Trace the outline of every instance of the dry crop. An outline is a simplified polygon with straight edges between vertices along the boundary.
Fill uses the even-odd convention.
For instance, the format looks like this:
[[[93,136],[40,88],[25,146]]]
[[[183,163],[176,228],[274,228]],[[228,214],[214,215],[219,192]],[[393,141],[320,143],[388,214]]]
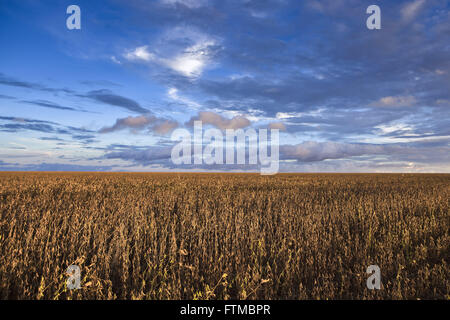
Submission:
[[[449,213],[450,174],[281,174],[274,176],[261,176],[257,174],[37,173],[0,173],[0,299],[318,299],[450,299],[449,264],[450,260]],[[381,268],[381,290],[369,290],[366,286],[366,267],[374,263]],[[66,285],[68,266],[73,264],[81,267],[81,289],[69,290]]]

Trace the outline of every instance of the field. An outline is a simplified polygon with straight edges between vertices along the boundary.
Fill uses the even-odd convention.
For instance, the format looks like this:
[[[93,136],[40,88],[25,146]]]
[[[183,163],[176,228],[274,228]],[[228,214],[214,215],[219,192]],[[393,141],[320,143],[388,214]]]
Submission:
[[[450,217],[449,212],[450,174],[280,174],[272,177],[253,174],[38,173],[0,173],[0,299],[423,299],[450,299]],[[68,265],[78,265],[81,271],[81,290],[68,290],[66,283]],[[369,290],[366,286],[368,265],[379,265],[381,272],[381,290]]]

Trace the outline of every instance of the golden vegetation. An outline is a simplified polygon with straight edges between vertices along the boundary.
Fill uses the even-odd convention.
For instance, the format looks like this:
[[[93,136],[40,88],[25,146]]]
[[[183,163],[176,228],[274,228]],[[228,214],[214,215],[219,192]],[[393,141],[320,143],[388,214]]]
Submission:
[[[250,174],[115,174],[80,173],[0,173],[0,299],[318,299],[417,299],[449,299],[450,220],[449,211],[450,175],[338,174],[282,174],[274,176],[262,176]],[[366,286],[366,269],[371,263],[381,267],[381,290],[368,290]],[[67,290],[67,267],[73,263],[81,267],[81,290]]]

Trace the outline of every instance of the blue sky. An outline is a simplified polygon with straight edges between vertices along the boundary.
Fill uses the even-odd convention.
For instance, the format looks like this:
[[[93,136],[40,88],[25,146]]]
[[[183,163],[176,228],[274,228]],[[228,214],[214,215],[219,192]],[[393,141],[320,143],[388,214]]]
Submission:
[[[380,1],[343,0],[305,1],[271,0],[223,0],[31,1],[3,1],[0,6],[0,170],[138,171],[237,170],[233,167],[176,166],[170,161],[171,133],[176,128],[190,128],[191,120],[201,119],[205,125],[220,128],[280,128],[280,170],[300,172],[450,172],[450,57],[449,52],[450,36],[449,1],[434,0]],[[373,3],[381,7],[381,30],[368,30],[366,8]],[[71,3],[81,7],[81,30],[68,30],[66,9]]]

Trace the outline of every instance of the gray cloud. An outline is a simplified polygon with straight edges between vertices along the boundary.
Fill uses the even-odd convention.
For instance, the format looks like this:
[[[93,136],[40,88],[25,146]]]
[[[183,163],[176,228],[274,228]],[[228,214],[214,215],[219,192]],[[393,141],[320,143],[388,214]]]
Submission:
[[[93,87],[98,86],[105,87],[103,86],[116,87],[121,87],[123,86],[119,84],[108,80],[83,80],[85,81],[80,81],[81,84],[88,86],[92,86]]]
[[[13,100],[17,98],[11,96],[0,94],[0,99],[2,99]]]
[[[390,169],[412,168],[419,166],[425,167],[432,164],[440,166],[445,166],[450,155],[449,139],[437,143],[433,141],[416,143],[390,144],[365,144],[309,141],[295,145],[280,145],[280,164],[286,172],[295,167],[294,171],[298,170],[308,163],[318,163],[323,164],[324,168],[308,165],[309,169],[318,171],[335,166],[337,171],[343,169],[337,161],[356,161],[356,162],[346,162],[346,171],[358,171],[358,165],[366,170],[371,167],[389,170]],[[107,159],[119,159],[131,162],[138,165],[158,164],[166,168],[184,170],[191,169],[214,170],[222,170],[226,171],[233,170],[252,171],[259,170],[259,165],[234,165],[230,164],[218,165],[195,164],[187,165],[174,165],[170,160],[173,141],[171,145],[147,147],[118,146],[119,151],[114,149],[103,156]],[[295,165],[289,161],[295,160]],[[351,163],[356,166],[351,169]]]
[[[332,159],[345,159],[354,157],[380,155],[384,156],[391,161],[402,161],[428,163],[445,163],[450,156],[450,148],[448,145],[449,139],[447,139],[447,144],[443,146],[437,147],[431,145],[425,146],[417,146],[413,143],[405,144],[386,144],[382,145],[370,144],[364,144],[328,142],[319,142],[309,141],[295,145],[286,145],[280,146],[280,152],[282,159],[289,160],[289,159],[296,160],[303,162],[317,162]]]
[[[20,87],[25,88],[42,90],[46,88],[36,83],[34,83],[25,81],[21,81],[11,77],[9,77],[1,73],[0,74],[0,84],[10,86]]]
[[[72,139],[76,140],[82,142],[80,143],[88,144],[96,142],[98,142],[98,140],[95,140],[96,136],[92,135],[72,135]]]
[[[39,139],[43,141],[64,141],[66,140],[56,137],[40,137]]]
[[[47,133],[51,133],[55,132],[55,130],[53,126],[47,124],[27,123],[9,123],[7,124],[0,124],[0,131],[9,132],[16,132],[20,130],[26,130],[42,132]]]
[[[42,107],[56,109],[60,110],[77,111],[81,111],[83,110],[74,109],[76,108],[62,106],[46,100],[34,100],[32,101],[20,101],[22,102]]]
[[[280,152],[283,156],[284,159],[294,159],[300,161],[322,161],[328,159],[334,159],[347,158],[355,156],[382,154],[387,152],[382,146],[357,144],[348,144],[332,142],[317,142],[309,141],[295,145],[284,145],[280,147]]]
[[[166,160],[170,159],[171,155],[171,147],[165,147],[153,146],[155,147],[150,147],[145,150],[138,150],[134,148],[129,148],[125,150],[106,153],[105,156],[106,159],[119,159],[131,161],[141,164],[148,164],[153,162],[157,160]]]
[[[102,171],[111,171],[113,168],[113,166],[91,165],[78,165],[74,164],[54,163],[48,163],[44,162],[39,164],[30,164],[22,165],[15,163],[5,163],[0,160],[0,170],[3,171],[77,171],[81,172]]]
[[[73,90],[65,88],[52,88],[36,83],[18,80],[0,73],[0,84],[48,92],[57,93],[63,93],[79,97],[86,98],[106,104],[123,108],[136,113],[148,113],[149,111],[141,106],[139,103],[129,98],[118,95],[107,89],[94,90],[84,94],[80,94]],[[30,101],[21,101],[23,102],[43,107],[71,111],[76,111],[87,112],[85,111],[69,107],[63,106],[44,100],[34,100]],[[85,83],[91,85],[94,83]]]
[[[131,99],[115,94],[111,91],[107,89],[102,89],[100,90],[89,91],[86,95],[80,95],[78,96],[89,98],[96,101],[106,104],[123,108],[133,112],[140,113],[144,114],[150,111],[144,108],[137,102]]]
[[[444,2],[403,1],[383,3],[383,30],[369,33],[365,26],[365,10],[370,3],[366,1],[330,1],[305,1],[302,9],[298,2],[286,1],[267,4],[272,9],[266,19],[256,19],[242,16],[245,8],[225,2],[210,4],[209,9],[197,9],[203,13],[208,10],[210,15],[219,8],[228,13],[226,17],[217,16],[215,21],[232,17],[238,22],[239,28],[252,31],[243,33],[233,27],[221,28],[219,22],[209,24],[207,30],[227,40],[234,31],[233,40],[224,42],[224,48],[219,57],[223,66],[241,74],[236,77],[211,78],[205,77],[194,83],[172,74],[156,77],[162,82],[179,89],[180,94],[194,92],[207,96],[204,105],[213,106],[217,110],[228,110],[245,113],[250,109],[262,111],[263,115],[274,116],[278,112],[308,112],[325,108],[329,114],[317,116],[308,115],[288,120],[287,129],[292,133],[299,132],[312,133],[326,139],[344,140],[356,135],[386,135],[404,137],[404,132],[378,132],[375,126],[390,125],[394,120],[405,122],[411,127],[410,134],[445,134],[447,126],[442,119],[449,119],[442,102],[449,101],[450,69],[448,42],[448,11]],[[399,22],[407,7],[414,2],[420,4],[418,10],[412,10],[415,21],[408,25]],[[274,20],[279,10],[295,12],[295,19],[283,21]],[[180,16],[193,24],[200,24],[200,18],[191,12],[180,11]],[[248,9],[260,12],[265,10],[248,3]],[[291,41],[277,40],[292,37]],[[307,40],[308,46],[302,46]]]
[[[41,120],[23,118],[15,117],[4,116],[0,116],[0,120],[7,122],[8,123],[0,123],[0,131],[7,132],[32,131],[35,131],[43,133],[50,133],[64,135],[70,135],[74,139],[78,141],[82,141],[84,143],[90,143],[95,142],[93,133],[96,133],[93,131],[85,128],[81,128],[70,126],[64,126],[60,124],[53,122]],[[52,138],[41,138],[41,140],[49,140],[62,139],[59,137]]]
[[[0,120],[17,122],[22,123],[30,123],[49,124],[57,124],[54,122],[42,120],[30,119],[18,117],[2,116],[0,116]]]
[[[61,92],[69,94],[75,94],[75,91],[65,88],[53,88],[42,85],[37,83],[25,81],[18,80],[12,77],[6,75],[2,73],[0,73],[0,84],[2,85],[18,87],[43,91],[56,93]]]

